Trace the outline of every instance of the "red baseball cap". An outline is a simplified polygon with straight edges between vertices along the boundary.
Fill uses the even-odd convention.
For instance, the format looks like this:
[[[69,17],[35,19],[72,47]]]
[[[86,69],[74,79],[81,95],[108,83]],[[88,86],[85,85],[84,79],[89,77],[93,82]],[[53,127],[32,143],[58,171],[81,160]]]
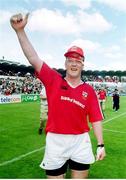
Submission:
[[[75,46],[71,46],[73,47],[70,47],[64,55],[66,57],[70,57],[74,55],[74,57],[78,57],[76,56],[78,55],[82,57],[84,57],[84,53],[82,49],[82,48]]]

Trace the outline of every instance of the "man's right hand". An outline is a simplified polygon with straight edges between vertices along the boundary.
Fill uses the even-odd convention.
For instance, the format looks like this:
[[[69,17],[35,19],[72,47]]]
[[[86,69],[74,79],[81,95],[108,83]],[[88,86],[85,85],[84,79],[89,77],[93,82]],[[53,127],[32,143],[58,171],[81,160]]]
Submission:
[[[27,23],[29,14],[28,12],[23,18],[23,15],[22,14],[18,14],[14,15],[10,18],[10,22],[13,29],[17,32],[21,30],[23,30]]]

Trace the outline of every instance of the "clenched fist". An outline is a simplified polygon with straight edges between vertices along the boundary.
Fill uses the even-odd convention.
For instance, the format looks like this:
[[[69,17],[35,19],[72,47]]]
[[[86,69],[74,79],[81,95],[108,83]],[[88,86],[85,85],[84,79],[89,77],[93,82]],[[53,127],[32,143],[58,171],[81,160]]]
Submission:
[[[10,18],[10,22],[12,27],[16,32],[21,30],[24,29],[25,25],[26,26],[28,19],[29,13],[28,13],[23,17],[24,16],[20,13],[15,15],[14,15]]]

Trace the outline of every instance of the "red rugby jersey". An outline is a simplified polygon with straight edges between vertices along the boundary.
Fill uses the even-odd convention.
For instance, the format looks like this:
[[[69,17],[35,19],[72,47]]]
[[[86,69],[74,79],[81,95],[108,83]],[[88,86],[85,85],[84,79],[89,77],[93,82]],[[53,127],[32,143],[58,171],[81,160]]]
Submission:
[[[88,125],[88,118],[90,122],[102,121],[103,117],[99,104],[96,94],[93,88],[89,85],[85,83],[79,85],[75,88],[72,88],[67,82],[59,73],[52,69],[46,64],[44,63],[39,74],[38,73],[38,78],[41,80],[45,87],[48,101],[48,118],[46,126],[46,133],[49,132],[64,134],[80,134],[86,132],[88,132],[90,129]]]
[[[98,96],[100,100],[105,100],[106,98],[106,91],[105,90],[101,90],[98,92]]]

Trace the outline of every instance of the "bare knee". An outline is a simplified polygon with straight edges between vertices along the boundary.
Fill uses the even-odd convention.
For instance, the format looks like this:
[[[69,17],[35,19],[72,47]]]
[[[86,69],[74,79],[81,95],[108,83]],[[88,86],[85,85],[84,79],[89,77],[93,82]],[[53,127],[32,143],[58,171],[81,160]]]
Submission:
[[[53,176],[49,176],[48,174],[47,178],[50,179],[63,179],[64,177],[64,175]]]
[[[72,179],[86,179],[88,176],[88,170],[80,170],[82,171],[75,170],[71,170],[71,175]]]

